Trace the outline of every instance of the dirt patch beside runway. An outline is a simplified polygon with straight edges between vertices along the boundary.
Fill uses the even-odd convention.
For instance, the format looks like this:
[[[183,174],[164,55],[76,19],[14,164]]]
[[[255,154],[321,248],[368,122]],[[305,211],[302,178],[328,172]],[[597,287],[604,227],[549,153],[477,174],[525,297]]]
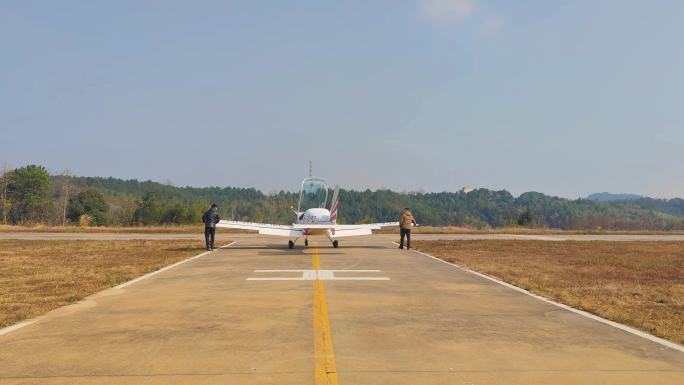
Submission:
[[[414,245],[417,249],[473,270],[484,273],[559,302],[587,311],[618,322],[636,327],[658,336],[684,344],[684,242],[630,242],[570,241],[550,242],[531,240],[468,240],[464,241],[415,241]]]
[[[122,240],[110,241],[88,240],[0,240],[0,328],[23,320],[37,316],[55,308],[75,302],[101,290],[108,288],[202,252],[204,243],[192,240]]]

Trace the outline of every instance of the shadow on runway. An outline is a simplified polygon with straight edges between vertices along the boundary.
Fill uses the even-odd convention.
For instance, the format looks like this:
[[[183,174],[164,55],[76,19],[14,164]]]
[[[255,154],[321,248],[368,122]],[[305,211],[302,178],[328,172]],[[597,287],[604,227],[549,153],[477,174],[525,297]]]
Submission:
[[[256,254],[259,256],[283,256],[302,255],[309,256],[312,254],[310,253],[304,253],[303,250],[282,250],[285,251],[280,253],[270,252],[260,252]],[[318,255],[342,255],[342,253],[330,252],[319,252]]]
[[[256,250],[271,251],[269,252],[258,252],[257,255],[269,256],[290,255],[305,254],[304,251],[309,251],[314,247],[296,247],[290,250],[287,245],[275,244],[269,245],[255,245],[233,246],[224,249],[251,250]],[[335,249],[331,246],[318,246],[320,256],[321,255],[337,255],[341,254],[343,250],[356,250],[379,249],[386,249],[390,246],[366,245],[367,246],[359,245],[351,245],[347,246],[340,246],[339,249]],[[338,251],[332,251],[334,250],[340,250]]]
[[[298,250],[303,250],[312,249],[314,246],[295,246],[294,249],[289,249],[287,244],[282,244],[278,243],[276,244],[250,245],[237,245],[223,248],[226,249],[244,249],[246,250],[271,249]],[[391,248],[390,246],[374,245],[341,245],[338,249],[380,249]],[[319,249],[333,249],[333,245],[324,245],[322,246],[318,246]]]

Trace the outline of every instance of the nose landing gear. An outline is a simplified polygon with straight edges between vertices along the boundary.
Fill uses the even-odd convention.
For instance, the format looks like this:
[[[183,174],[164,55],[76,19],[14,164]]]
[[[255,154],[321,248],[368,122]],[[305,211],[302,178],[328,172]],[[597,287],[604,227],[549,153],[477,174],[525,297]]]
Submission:
[[[293,249],[294,245],[294,243],[291,239],[288,243],[288,245],[289,249]]]

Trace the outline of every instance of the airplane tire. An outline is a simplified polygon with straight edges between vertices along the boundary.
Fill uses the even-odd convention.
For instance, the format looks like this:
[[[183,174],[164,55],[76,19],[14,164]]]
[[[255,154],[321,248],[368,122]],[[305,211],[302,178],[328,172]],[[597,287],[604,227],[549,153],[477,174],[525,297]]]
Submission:
[[[334,242],[333,240],[333,244],[332,242],[334,248],[338,248],[339,245],[337,240],[335,240]]]
[[[294,245],[294,242],[290,240],[288,244],[289,249],[293,249]]]
[[[305,239],[305,246],[307,246],[308,248],[309,242],[308,244],[308,239]]]

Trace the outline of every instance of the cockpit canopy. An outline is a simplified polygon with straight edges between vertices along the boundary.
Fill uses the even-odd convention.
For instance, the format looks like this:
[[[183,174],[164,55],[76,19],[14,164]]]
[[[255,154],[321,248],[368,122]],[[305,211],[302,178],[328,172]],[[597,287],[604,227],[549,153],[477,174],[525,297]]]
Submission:
[[[328,187],[322,179],[313,177],[308,177],[302,183],[298,211],[302,213],[311,208],[325,208],[326,206],[328,191]]]

